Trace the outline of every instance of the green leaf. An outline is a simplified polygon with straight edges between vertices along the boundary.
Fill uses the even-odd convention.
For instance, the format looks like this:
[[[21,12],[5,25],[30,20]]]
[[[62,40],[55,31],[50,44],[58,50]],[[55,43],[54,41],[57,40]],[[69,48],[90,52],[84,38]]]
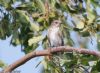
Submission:
[[[37,22],[43,22],[44,21],[44,17],[39,17],[37,20]]]
[[[35,0],[36,4],[40,10],[41,10],[44,15],[45,13],[45,8],[44,4],[42,0]]]
[[[6,65],[1,59],[0,62],[0,68],[6,68],[7,67],[7,63]]]
[[[91,7],[91,1],[89,0],[87,0],[87,10],[86,8],[87,12],[88,17],[87,15],[88,20],[88,24],[91,24],[95,18],[95,14],[93,9]]]
[[[20,19],[19,20],[25,24],[26,22],[28,24],[29,22],[30,26],[30,30],[35,31],[39,31],[39,27],[38,23],[34,22],[31,18],[30,16],[29,18],[29,16],[26,12],[21,10],[17,10],[17,11],[20,15]]]
[[[50,3],[53,9],[55,7],[56,1],[57,0],[51,0],[51,3]]]
[[[79,29],[83,29],[85,25],[85,20],[82,15],[73,15],[73,23],[75,23],[76,27],[75,28]]]
[[[96,7],[100,7],[99,0],[91,0],[91,3]]]
[[[0,27],[0,36],[1,34],[0,38],[2,39],[6,39],[6,36],[3,29]]]
[[[19,21],[19,23],[27,24],[26,23],[28,24],[30,20],[28,16],[25,11],[21,10],[16,10],[16,16],[17,20],[15,21]]]
[[[100,71],[100,61],[97,61],[96,65],[94,65],[91,72],[95,72],[96,70],[96,73],[99,73]]]
[[[8,8],[9,6],[9,4],[11,0],[0,0],[0,5],[1,3],[4,7]]]
[[[44,49],[48,48],[49,44],[48,43],[47,36],[42,40],[42,44]]]
[[[36,9],[35,8],[34,2],[25,2],[23,3],[17,7],[15,8],[18,10],[27,10],[28,11],[34,9],[32,8]]]
[[[38,23],[34,22],[30,22],[30,30],[35,31],[39,31],[39,27]]]
[[[96,65],[97,71],[100,72],[100,61],[98,61]]]
[[[32,44],[40,42],[44,37],[42,35],[40,36],[33,37],[28,40],[28,45],[31,46]]]
[[[81,22],[75,26],[77,27],[75,28],[82,29],[84,28],[84,23],[82,22]]]
[[[34,45],[29,46],[25,46],[24,52],[25,54],[30,53],[30,52],[35,50],[39,45],[36,43],[32,44]]]
[[[83,31],[85,32],[80,32],[80,34],[84,37],[90,36],[90,33],[87,31]]]
[[[15,32],[14,33],[11,40],[11,44],[13,44],[15,46],[21,44],[20,40],[19,39],[19,35],[17,31]]]

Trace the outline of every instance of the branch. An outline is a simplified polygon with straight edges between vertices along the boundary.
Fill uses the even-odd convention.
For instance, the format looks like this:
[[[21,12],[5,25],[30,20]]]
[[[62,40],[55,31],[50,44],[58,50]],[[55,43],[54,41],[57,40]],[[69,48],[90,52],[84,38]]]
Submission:
[[[75,48],[67,46],[61,46],[59,47],[49,48],[45,50],[38,51],[34,51],[27,54],[23,57],[10,65],[1,72],[2,73],[10,73],[11,72],[18,67],[22,65],[31,59],[35,57],[42,56],[48,56],[52,54],[52,53],[59,52],[73,52],[73,51],[77,52],[81,54],[88,54],[96,56],[100,58],[100,52],[98,51],[94,51],[83,48]]]

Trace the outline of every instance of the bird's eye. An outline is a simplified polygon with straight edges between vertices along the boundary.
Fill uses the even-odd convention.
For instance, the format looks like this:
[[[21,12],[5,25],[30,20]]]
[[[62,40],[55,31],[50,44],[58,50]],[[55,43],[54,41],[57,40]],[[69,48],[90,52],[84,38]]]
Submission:
[[[57,24],[59,22],[54,22]]]

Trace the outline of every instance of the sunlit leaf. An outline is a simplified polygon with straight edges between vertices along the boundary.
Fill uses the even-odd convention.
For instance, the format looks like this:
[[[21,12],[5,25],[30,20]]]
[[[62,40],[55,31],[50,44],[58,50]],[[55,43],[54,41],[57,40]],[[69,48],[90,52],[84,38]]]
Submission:
[[[0,62],[0,68],[6,68],[7,67],[7,63],[6,65],[1,59]]]
[[[75,24],[77,29],[83,29],[85,25],[84,18],[80,15],[81,16],[74,15],[73,18],[75,20],[73,20]]]
[[[38,7],[42,12],[44,15],[45,13],[45,8],[44,4],[42,0],[37,0],[35,1]]]
[[[43,39],[44,38],[41,34],[41,36],[33,37],[28,40],[28,45],[30,46],[35,43],[37,43]]]
[[[92,66],[96,65],[97,61],[91,61],[90,60],[89,65]]]
[[[22,3],[16,7],[16,9],[21,10],[33,10],[31,9],[35,8],[34,2],[25,2],[27,3],[24,2]]]
[[[50,15],[48,15],[52,18],[56,16],[54,12],[50,12]]]
[[[77,27],[75,28],[82,29],[84,28],[84,23],[82,22],[81,22],[75,26]]]
[[[31,24],[30,29],[30,30],[35,31],[39,31],[39,27],[38,23],[34,22],[30,22],[30,26]]]
[[[35,17],[39,17],[41,15],[38,13],[32,13],[32,17],[35,18]]]
[[[88,24],[91,24],[95,18],[95,15],[93,9],[91,7],[91,1],[89,0],[87,2],[87,13],[88,17],[87,15],[88,20]]]
[[[41,22],[44,21],[45,18],[43,17],[39,17],[37,20],[37,22]]]

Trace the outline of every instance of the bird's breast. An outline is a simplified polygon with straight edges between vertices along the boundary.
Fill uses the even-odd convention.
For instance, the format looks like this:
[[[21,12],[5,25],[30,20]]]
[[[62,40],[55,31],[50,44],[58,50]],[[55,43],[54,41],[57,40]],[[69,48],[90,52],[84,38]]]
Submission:
[[[48,33],[48,37],[49,41],[51,47],[55,47],[63,45],[62,44],[62,37],[58,35],[60,30],[59,28],[51,28],[53,29],[49,29]]]
[[[55,28],[50,31],[51,33],[49,35],[52,40],[56,40],[57,36],[58,31],[59,33],[59,28]]]

